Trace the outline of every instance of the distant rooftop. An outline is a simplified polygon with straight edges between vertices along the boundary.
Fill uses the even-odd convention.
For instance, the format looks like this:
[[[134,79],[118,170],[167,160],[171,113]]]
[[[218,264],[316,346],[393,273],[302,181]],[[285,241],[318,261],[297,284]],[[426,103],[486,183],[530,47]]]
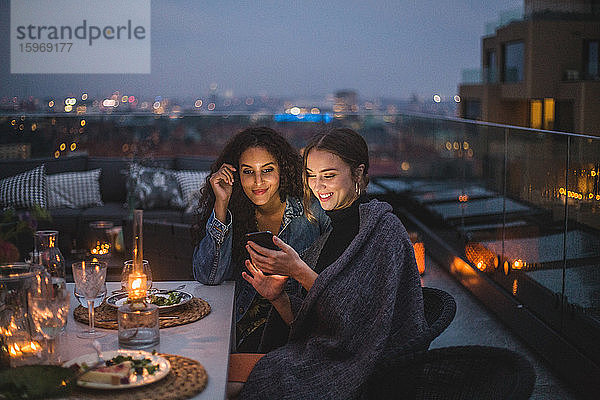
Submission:
[[[596,20],[600,19],[600,5],[597,1],[587,0],[555,1],[556,0],[524,0],[524,6],[506,10],[500,13],[498,19],[485,23],[485,36],[494,35],[497,29],[516,21],[545,19],[556,20],[587,20],[591,19]]]
[[[485,36],[494,35],[497,29],[503,26],[510,24],[511,22],[523,20],[523,7],[518,7],[512,9],[506,10],[500,13],[498,19],[493,21],[487,22],[485,25]]]

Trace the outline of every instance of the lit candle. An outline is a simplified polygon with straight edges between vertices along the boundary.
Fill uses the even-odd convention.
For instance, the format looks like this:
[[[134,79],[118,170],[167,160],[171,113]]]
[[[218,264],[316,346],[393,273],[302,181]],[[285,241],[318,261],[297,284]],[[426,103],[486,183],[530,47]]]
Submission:
[[[520,259],[518,259],[513,262],[513,269],[523,269],[526,265],[527,264]]]
[[[419,275],[423,275],[425,271],[425,250],[424,243],[419,240],[419,236],[417,232],[410,232],[409,237],[413,245],[415,257],[418,269]]]
[[[142,273],[138,273],[134,271],[134,272],[129,275],[128,280],[128,297],[132,303],[140,302],[144,302],[146,298],[147,288],[147,279],[146,275]]]
[[[109,253],[110,251],[110,244],[108,243],[102,243],[98,240],[96,244],[90,251],[90,253],[94,255],[105,255]]]
[[[425,271],[425,252],[424,243],[422,242],[415,242],[413,244],[416,262],[417,262],[418,271],[420,275],[423,275]]]
[[[38,355],[42,349],[41,345],[38,342],[32,341],[28,342],[20,343],[13,343],[8,346],[8,351],[12,359],[13,358],[20,358],[29,356]]]

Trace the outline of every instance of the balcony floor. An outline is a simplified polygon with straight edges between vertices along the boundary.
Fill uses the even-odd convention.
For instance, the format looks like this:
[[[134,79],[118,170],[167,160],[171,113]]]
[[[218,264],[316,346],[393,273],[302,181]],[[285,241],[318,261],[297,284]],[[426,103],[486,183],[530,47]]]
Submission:
[[[534,366],[536,374],[536,383],[531,398],[536,400],[549,399],[573,400],[581,398],[569,385],[554,374],[540,356],[530,350],[528,346],[502,324],[502,322],[489,311],[445,270],[428,257],[426,261],[427,270],[422,277],[422,285],[445,290],[453,296],[457,304],[456,316],[448,328],[436,339],[432,343],[431,348],[465,345],[480,345],[501,347],[510,349],[525,355]]]

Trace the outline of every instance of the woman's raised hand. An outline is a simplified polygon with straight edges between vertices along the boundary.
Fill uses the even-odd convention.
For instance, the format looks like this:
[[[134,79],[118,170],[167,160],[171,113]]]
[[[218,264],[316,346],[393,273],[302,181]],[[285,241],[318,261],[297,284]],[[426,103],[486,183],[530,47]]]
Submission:
[[[234,173],[236,169],[233,165],[225,163],[214,173],[213,173],[209,179],[211,185],[214,193],[217,200],[224,201],[228,202],[231,195],[234,181]]]
[[[233,188],[235,167],[230,164],[225,163],[214,173],[213,173],[209,179],[211,186],[215,195],[215,203],[214,205],[215,215],[221,222],[226,223],[226,212]]]
[[[273,301],[279,298],[284,291],[285,284],[288,278],[280,275],[264,275],[262,271],[254,266],[250,260],[246,260],[245,263],[246,267],[250,273],[242,272],[242,276],[246,280],[255,288],[257,292],[269,301]]]

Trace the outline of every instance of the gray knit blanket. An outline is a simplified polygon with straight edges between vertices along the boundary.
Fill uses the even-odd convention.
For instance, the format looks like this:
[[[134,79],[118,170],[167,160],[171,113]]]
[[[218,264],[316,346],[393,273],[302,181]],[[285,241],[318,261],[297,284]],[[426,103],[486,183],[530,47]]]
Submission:
[[[358,234],[340,257],[320,274],[304,299],[299,305],[286,345],[268,353],[255,365],[241,394],[241,399],[349,399],[365,397],[365,385],[371,376],[377,372],[377,368],[390,362],[405,343],[420,336],[426,328],[421,287],[412,245],[405,228],[387,203],[374,200],[359,206],[360,221]],[[315,243],[304,258],[310,267],[314,266],[326,239],[325,235]]]

